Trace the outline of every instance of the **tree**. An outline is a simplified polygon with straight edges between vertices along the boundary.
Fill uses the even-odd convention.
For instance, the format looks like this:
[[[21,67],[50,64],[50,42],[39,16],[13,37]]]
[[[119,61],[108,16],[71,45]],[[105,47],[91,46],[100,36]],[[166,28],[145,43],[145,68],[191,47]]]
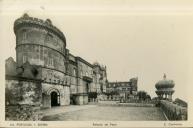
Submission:
[[[148,93],[146,96],[146,100],[151,100],[151,97]]]
[[[119,92],[116,90],[113,91],[104,93],[108,96],[119,95]]]
[[[138,91],[137,95],[139,98],[139,100],[147,100],[145,99],[150,97],[151,100],[151,97],[146,93],[148,92],[142,91]]]
[[[95,98],[96,100],[97,96],[97,93],[95,92],[89,92],[88,94],[90,99],[91,98]]]

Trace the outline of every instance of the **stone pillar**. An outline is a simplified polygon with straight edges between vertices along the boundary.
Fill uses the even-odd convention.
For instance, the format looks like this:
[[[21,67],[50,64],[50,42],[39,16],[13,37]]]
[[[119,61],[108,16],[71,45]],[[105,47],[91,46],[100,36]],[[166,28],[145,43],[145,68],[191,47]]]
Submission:
[[[76,104],[79,105],[83,105],[83,96],[79,95],[77,96],[76,97]]]
[[[83,104],[88,104],[88,95],[84,95],[83,98]]]
[[[163,99],[163,94],[161,94],[161,99]]]
[[[42,101],[43,105],[42,108],[51,108],[51,102],[50,95],[44,94],[42,96]]]
[[[172,94],[169,94],[168,100],[171,101],[172,101]]]

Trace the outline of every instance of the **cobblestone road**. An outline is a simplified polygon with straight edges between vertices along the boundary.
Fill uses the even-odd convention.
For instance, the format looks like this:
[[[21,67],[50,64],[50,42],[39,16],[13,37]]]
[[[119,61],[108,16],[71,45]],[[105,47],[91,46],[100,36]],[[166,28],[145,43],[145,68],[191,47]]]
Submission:
[[[49,110],[45,110],[44,113],[46,114],[43,118],[42,120],[47,121],[95,121],[100,121],[104,120],[105,121],[109,120],[124,121],[135,121],[133,120],[140,121],[144,121],[151,120],[153,121],[166,120],[163,113],[160,109],[161,108],[153,107],[136,107],[110,106],[104,106],[90,105],[87,105],[83,106],[65,106],[61,107],[53,108]]]

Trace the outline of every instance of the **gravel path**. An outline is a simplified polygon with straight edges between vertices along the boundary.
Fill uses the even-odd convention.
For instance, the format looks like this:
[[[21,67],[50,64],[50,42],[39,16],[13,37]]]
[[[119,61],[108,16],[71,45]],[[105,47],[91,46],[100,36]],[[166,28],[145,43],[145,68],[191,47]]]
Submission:
[[[166,120],[163,113],[160,108],[154,107],[125,107],[119,106],[121,107],[113,106],[99,106],[95,105],[90,106],[89,105],[85,106],[77,106],[77,108],[75,109],[71,109],[74,111],[61,111],[60,113],[54,114],[47,114],[47,116],[44,116],[42,120],[47,121],[104,121],[110,120],[115,121],[149,121],[157,121]],[[80,108],[78,110],[78,107],[82,107]]]

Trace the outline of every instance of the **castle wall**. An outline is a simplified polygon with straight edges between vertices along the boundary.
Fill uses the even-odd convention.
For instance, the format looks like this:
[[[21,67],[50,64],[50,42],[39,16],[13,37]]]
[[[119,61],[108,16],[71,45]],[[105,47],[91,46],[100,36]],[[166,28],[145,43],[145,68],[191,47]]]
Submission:
[[[45,68],[43,68],[42,71],[42,79],[44,82],[42,83],[43,95],[43,107],[51,108],[51,104],[50,91],[55,90],[59,92],[60,98],[60,105],[69,105],[70,103],[70,80],[69,76],[68,76],[63,73],[58,71]]]
[[[19,78],[14,78],[16,79],[7,79],[6,82],[6,93],[5,91],[6,96],[4,97],[6,97],[5,104],[6,102],[5,111],[6,115],[5,116],[6,120],[20,120],[18,121],[25,120],[40,120],[42,117],[42,113],[40,113],[40,109],[41,99],[42,93],[41,84],[39,81],[29,80],[27,79],[19,80]]]
[[[64,66],[65,56],[64,58],[65,49],[64,44],[61,39],[60,39],[55,35],[46,31],[43,29],[34,28],[30,27],[24,27],[21,29],[19,29],[16,35],[17,37],[17,47],[16,45],[17,61],[19,65],[20,65],[28,61],[32,64],[37,65],[42,65],[40,66],[56,69],[65,72],[65,64]]]
[[[32,65],[37,65],[41,67],[41,75],[42,85],[41,85],[43,90],[42,92],[43,100],[42,102],[43,106],[41,107],[51,107],[51,103],[56,104],[52,102],[53,100],[51,96],[50,96],[53,90],[54,91],[59,95],[59,98],[54,100],[57,101],[59,105],[69,105],[70,99],[70,77],[67,75],[66,70],[67,67],[65,61],[66,63],[66,43],[65,38],[62,32],[52,25],[51,21],[49,20],[44,21],[39,19],[30,17],[26,15],[25,15],[14,22],[14,30],[16,37],[16,54],[18,66],[22,66],[24,63],[28,62]]]
[[[42,68],[42,80],[47,83],[51,83],[65,85],[69,83],[70,81],[69,82],[69,77],[62,72],[56,70],[44,68]]]
[[[42,91],[43,95],[42,99],[43,107],[47,108],[51,108],[51,100],[50,95],[52,91],[54,91],[59,92],[60,104],[61,105],[69,105],[70,103],[70,87],[68,86],[64,86],[55,84],[47,83],[42,83]]]
[[[78,59],[77,61],[78,73],[78,77],[82,79],[84,77],[82,76],[87,76],[91,78],[92,78],[93,70],[91,66],[91,65],[85,63]]]
[[[46,21],[39,19],[30,17],[25,13],[21,18],[17,19],[14,23],[14,30],[16,37],[16,63],[11,62],[13,60],[9,59],[11,63],[13,68],[16,76],[19,75],[22,77],[31,79],[32,78],[40,81],[41,91],[41,101],[42,107],[48,107],[54,106],[52,92],[55,92],[55,96],[57,94],[57,105],[69,105],[72,98],[76,104],[88,104],[88,93],[93,92],[99,93],[100,87],[100,74],[102,73],[102,76],[105,76],[105,72],[98,72],[96,79],[93,78],[93,65],[81,58],[80,57],[76,57],[69,53],[69,51],[66,47],[66,41],[65,37],[61,31],[51,24],[51,20],[47,19]],[[12,68],[7,67],[6,71],[10,74],[12,74]],[[104,83],[105,77],[102,82]],[[98,82],[93,82],[95,80]]]
[[[74,57],[70,57],[72,58],[68,58],[71,60],[68,66],[68,71],[69,69],[68,74],[70,78],[70,90],[71,94],[76,94],[77,92],[77,83],[78,85],[77,76],[77,66],[75,60],[75,58]]]
[[[87,93],[86,83],[83,79],[79,78],[78,79],[78,84],[77,89],[77,93],[82,93],[80,94],[84,93]]]
[[[92,77],[93,71],[91,65],[87,62],[83,62],[85,61],[80,58],[77,58],[77,88],[76,103],[81,105],[82,104],[87,104],[88,102],[88,94],[90,91],[92,87],[92,85],[93,75]],[[88,81],[83,79],[85,76],[91,79],[91,81]]]
[[[27,27],[29,26],[25,26],[17,30],[16,37],[17,35],[17,45],[22,44],[37,44],[49,47],[50,48],[54,49],[61,52],[64,52],[65,48],[64,43],[59,37],[51,32],[50,32],[47,30],[40,27],[42,26],[38,27],[34,26]]]
[[[106,92],[107,78],[106,71],[106,67],[101,66],[97,63],[96,62],[93,66],[94,78],[94,83],[96,86],[95,85],[96,91],[98,94],[99,99],[105,99],[103,98],[107,99],[103,96],[100,95],[102,95]]]

